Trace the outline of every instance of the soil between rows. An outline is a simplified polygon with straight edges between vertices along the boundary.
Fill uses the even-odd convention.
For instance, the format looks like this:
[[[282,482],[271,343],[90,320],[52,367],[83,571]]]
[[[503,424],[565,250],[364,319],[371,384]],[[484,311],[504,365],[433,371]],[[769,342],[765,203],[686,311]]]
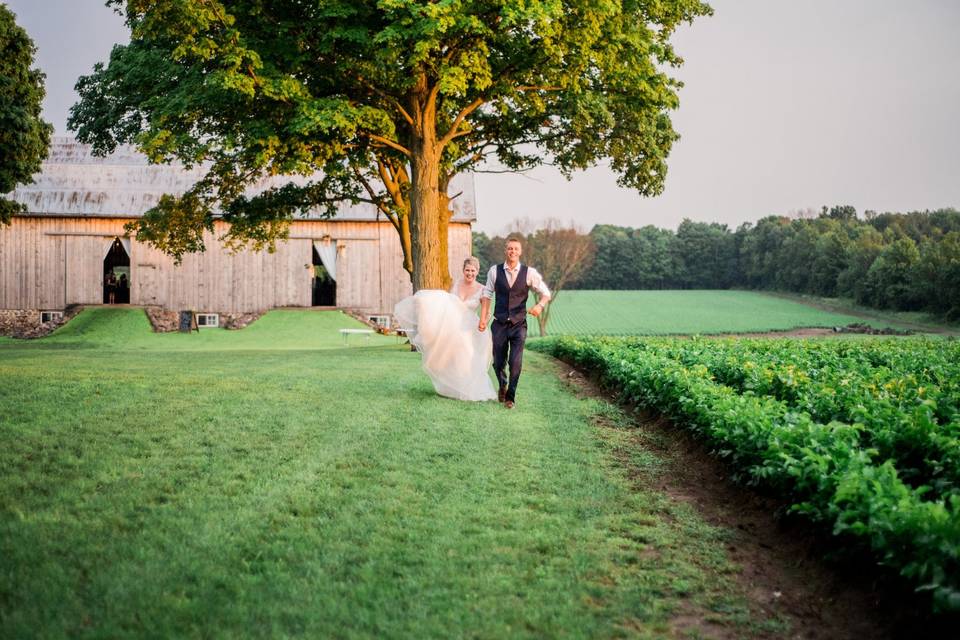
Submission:
[[[729,470],[687,431],[657,413],[621,404],[628,419],[631,445],[658,453],[666,467],[657,475],[634,467],[625,453],[613,455],[634,486],[660,490],[674,500],[690,504],[707,522],[732,532],[727,548],[730,559],[742,569],[734,576],[754,612],[763,617],[787,620],[791,631],[785,636],[760,632],[754,637],[769,638],[882,640],[904,638],[955,638],[957,617],[933,619],[927,611],[928,603],[920,602],[890,575],[884,574],[867,558],[842,558],[830,539],[803,523],[783,515],[783,502],[732,482]],[[595,379],[563,362],[560,373],[576,395],[617,402],[617,395],[605,392]],[[679,632],[714,638],[744,637],[741,631],[722,628],[693,619],[686,613],[675,621]],[[599,430],[624,428],[600,418],[594,425]]]

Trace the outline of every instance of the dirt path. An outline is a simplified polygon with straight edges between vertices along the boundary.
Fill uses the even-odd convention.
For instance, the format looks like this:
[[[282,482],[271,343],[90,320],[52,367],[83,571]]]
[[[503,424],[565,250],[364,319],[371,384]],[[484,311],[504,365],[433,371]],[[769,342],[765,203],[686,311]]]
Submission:
[[[727,337],[750,338],[758,337],[769,338],[792,337],[820,337],[834,335],[839,335],[831,328],[811,328],[813,327],[789,330],[730,334],[722,334],[710,337]]]
[[[845,331],[839,332],[832,328],[816,327],[807,327],[789,330],[758,332],[710,335],[710,337],[767,338],[804,337],[804,338],[843,335],[867,335],[867,332],[855,331]],[[884,334],[871,334],[881,336]]]
[[[759,631],[755,637],[772,638],[878,640],[919,636],[918,625],[932,632],[923,632],[922,638],[951,638],[947,632],[934,630],[925,612],[903,603],[909,600],[893,586],[884,584],[873,567],[824,560],[832,551],[822,536],[815,536],[801,524],[776,517],[779,503],[731,482],[727,469],[685,431],[661,416],[627,407],[631,443],[640,450],[652,450],[666,462],[666,469],[655,476],[632,467],[628,452],[615,457],[635,486],[658,489],[677,501],[688,503],[708,522],[732,532],[727,549],[730,558],[743,569],[735,577],[758,617],[787,619],[791,630],[786,636]],[[567,364],[562,364],[562,376],[575,394],[613,401],[595,382]],[[595,425],[598,430],[623,430],[623,426],[600,420]],[[706,637],[742,637],[721,632],[718,636],[711,633]]]
[[[916,332],[938,334],[950,336],[960,336],[960,331],[942,326],[905,321],[885,316],[881,313],[872,313],[837,305],[824,304],[785,293],[763,291],[764,294],[794,302],[832,313],[847,315],[864,319],[888,323],[894,326],[905,328]],[[823,330],[830,332],[829,328]]]

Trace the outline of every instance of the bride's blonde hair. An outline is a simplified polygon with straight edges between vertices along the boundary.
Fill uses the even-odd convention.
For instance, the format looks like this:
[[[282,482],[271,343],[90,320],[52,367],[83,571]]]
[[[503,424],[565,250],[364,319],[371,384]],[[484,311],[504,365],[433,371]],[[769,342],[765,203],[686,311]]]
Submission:
[[[469,256],[464,260],[462,268],[466,268],[469,264],[470,265],[474,266],[479,273],[480,269],[480,263],[478,259],[473,256]]]

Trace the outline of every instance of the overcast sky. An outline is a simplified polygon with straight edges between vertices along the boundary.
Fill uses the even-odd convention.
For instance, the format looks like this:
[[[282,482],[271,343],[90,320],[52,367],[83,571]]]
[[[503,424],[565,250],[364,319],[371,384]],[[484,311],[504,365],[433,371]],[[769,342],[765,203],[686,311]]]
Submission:
[[[586,230],[596,223],[674,228],[684,218],[735,225],[767,215],[835,204],[853,204],[858,210],[899,211],[960,206],[960,0],[714,0],[715,14],[679,31],[674,41],[686,64],[676,73],[685,83],[673,124],[683,138],[672,151],[665,193],[650,200],[616,186],[614,174],[603,166],[576,175],[570,183],[547,167],[521,175],[477,175],[478,230],[498,233],[514,218],[573,220]],[[122,20],[98,0],[5,0],[38,46],[37,63],[47,74],[45,116],[63,135],[76,79],[107,59],[112,44],[128,40]]]

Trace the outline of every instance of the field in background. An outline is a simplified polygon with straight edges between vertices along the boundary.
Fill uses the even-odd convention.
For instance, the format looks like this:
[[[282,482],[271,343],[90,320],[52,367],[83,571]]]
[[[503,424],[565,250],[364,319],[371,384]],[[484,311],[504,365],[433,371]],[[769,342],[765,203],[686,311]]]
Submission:
[[[942,317],[923,311],[906,311],[882,310],[858,304],[853,300],[841,298],[833,298],[784,292],[767,292],[768,295],[798,302],[834,313],[855,315],[861,318],[892,323],[921,332],[933,332],[948,335],[960,335],[960,322],[951,322]]]
[[[878,327],[899,326],[879,319],[867,320],[851,315],[830,312],[789,300],[755,292],[726,290],[614,291],[586,291],[570,290],[560,292],[551,313],[548,329],[549,335],[663,335],[741,333],[783,330],[812,327],[832,327],[861,322]]]

